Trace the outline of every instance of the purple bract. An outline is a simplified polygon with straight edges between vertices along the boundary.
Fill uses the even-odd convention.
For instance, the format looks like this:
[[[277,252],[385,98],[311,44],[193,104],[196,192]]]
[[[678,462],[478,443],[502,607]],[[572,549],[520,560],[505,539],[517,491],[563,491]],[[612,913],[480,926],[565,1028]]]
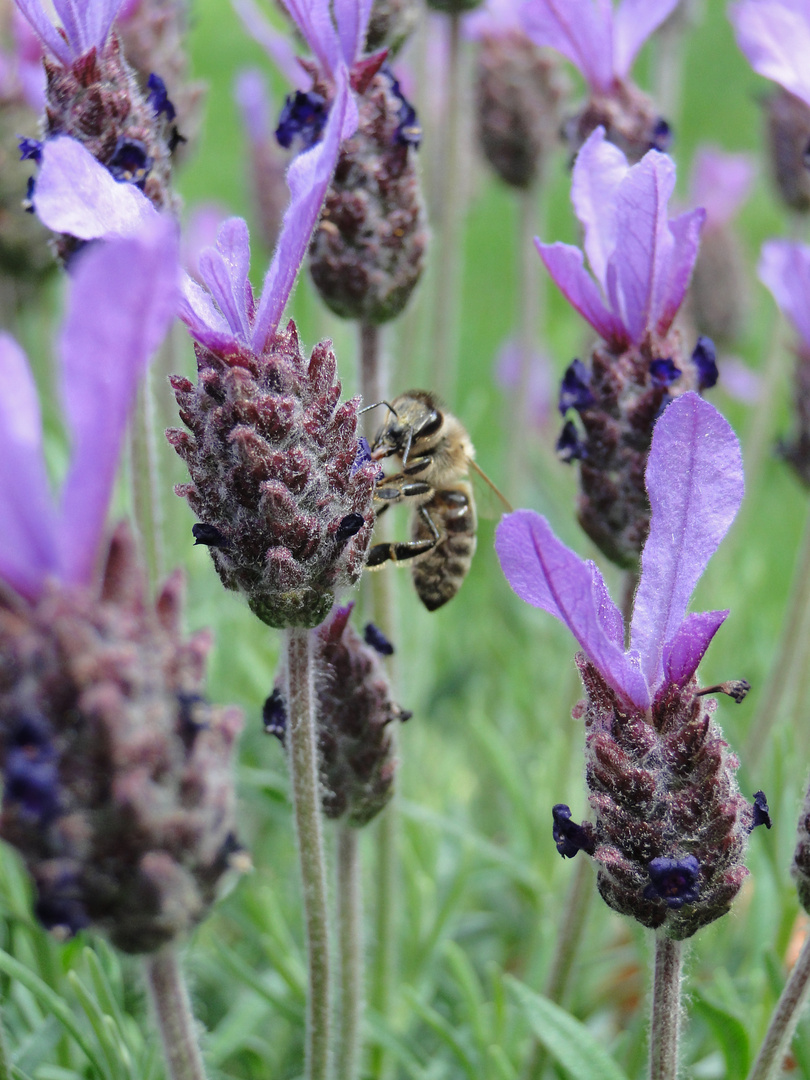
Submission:
[[[810,53],[810,8],[805,0],[742,0],[729,6],[729,17],[735,29],[738,44],[753,68],[758,74],[775,82],[810,106],[810,68],[806,59]]]
[[[67,68],[94,48],[100,51],[106,42],[123,0],[53,0],[53,5],[62,25],[64,36],[55,28],[50,17],[39,0],[14,0],[18,8],[28,21],[45,49]]]

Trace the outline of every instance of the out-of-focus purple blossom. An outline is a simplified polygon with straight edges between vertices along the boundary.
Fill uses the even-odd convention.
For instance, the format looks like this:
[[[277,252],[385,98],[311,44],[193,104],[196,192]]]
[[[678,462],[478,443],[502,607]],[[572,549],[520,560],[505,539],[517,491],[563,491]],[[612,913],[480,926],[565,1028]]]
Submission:
[[[273,121],[271,113],[271,102],[264,75],[258,69],[252,68],[239,71],[234,82],[234,97],[239,107],[243,122],[251,143],[266,143],[271,138]]]
[[[755,166],[749,155],[727,153],[712,147],[703,147],[696,154],[693,166],[690,185],[690,205],[702,207],[706,213],[705,231],[728,226],[748,196],[755,176]]]
[[[247,134],[253,193],[262,240],[269,249],[275,248],[288,196],[285,173],[291,157],[279,144],[274,134],[275,118],[265,76],[257,69],[246,69],[238,73],[234,83],[234,97],[239,107]]]
[[[8,51],[0,48],[0,100],[4,102],[22,101],[38,114],[42,111],[45,97],[45,75],[42,63],[43,50],[40,40],[19,10],[15,8],[12,14],[10,47]]]
[[[501,37],[517,32],[525,32],[522,11],[525,0],[487,0],[487,2],[463,17],[462,27],[465,37],[474,40],[482,40],[489,37]]]
[[[598,673],[630,706],[646,709],[671,686],[681,686],[690,680],[711,640],[729,612],[723,611],[687,614],[687,606],[698,579],[734,519],[743,495],[742,460],[738,441],[726,420],[709,404],[690,391],[673,401],[656,424],[645,477],[652,513],[632,619],[630,650],[624,651],[624,621],[594,563],[583,561],[555,537],[546,519],[528,509],[506,515],[497,530],[496,546],[503,570],[515,593],[527,602],[548,611],[567,626]]]
[[[549,357],[540,351],[533,351],[530,358],[529,371],[527,414],[531,421],[539,427],[546,423],[552,410],[553,392],[552,366]],[[495,376],[498,383],[503,389],[514,394],[519,389],[522,357],[522,346],[516,338],[509,338],[501,347],[496,357],[495,368]]]
[[[567,420],[564,424],[562,430],[555,447],[558,458],[563,462],[569,464],[576,460],[586,460],[588,455],[586,442],[581,437],[576,425],[573,420]]]
[[[630,167],[624,154],[606,139],[603,128],[597,128],[583,146],[574,164],[572,201],[585,232],[584,246],[594,278],[585,270],[582,250],[562,243],[545,244],[535,240],[540,255],[553,279],[569,301],[615,351],[648,343],[653,347],[666,336],[683,301],[697,255],[705,212],[699,208],[669,220],[667,206],[675,185],[675,162],[658,151],[649,151],[638,164]]]
[[[762,387],[762,380],[760,374],[752,369],[741,359],[735,356],[725,356],[721,359],[719,367],[721,384],[727,394],[734,399],[746,405],[752,405],[761,399]]]
[[[158,74],[150,73],[147,84],[150,92],[147,101],[157,115],[163,114],[170,123],[176,116],[176,110],[169,97],[165,82]]]
[[[711,339],[705,336],[700,336],[692,353],[692,360],[699,374],[699,390],[709,389],[716,385],[719,377],[719,371],[717,365],[716,349]]]
[[[806,59],[810,53],[810,9],[805,0],[741,0],[729,6],[729,17],[735,29],[738,45],[755,71],[762,76],[775,82],[810,107],[810,68]]]
[[[0,517],[0,577],[26,599],[36,601],[47,578],[54,577],[67,584],[88,584],[93,576],[125,426],[138,381],[176,313],[178,294],[177,238],[172,222],[156,217],[137,236],[94,248],[78,256],[69,285],[67,312],[59,337],[61,395],[72,456],[58,504],[52,498],[44,463],[41,424],[36,388],[23,351],[8,334],[0,334]]]
[[[790,320],[800,336],[805,349],[810,349],[810,246],[784,240],[772,240],[763,244],[758,269],[759,279],[769,288],[781,309]]]
[[[754,796],[752,829],[757,827],[763,825],[770,831],[772,824],[767,799],[763,791],[757,791]]]
[[[562,416],[571,408],[579,411],[592,405],[595,400],[590,388],[590,373],[581,360],[575,358],[566,370],[561,383],[558,405],[559,410]]]
[[[71,67],[74,62],[94,49],[103,50],[123,0],[61,0],[55,5],[60,18],[63,34],[54,26],[51,18],[39,0],[14,0],[18,8],[28,21],[44,48],[66,68]]]
[[[538,45],[554,48],[575,65],[594,91],[610,94],[616,84],[626,79],[638,52],[646,40],[676,8],[679,0],[620,0],[616,6],[609,0],[527,0],[523,8],[523,20],[526,31]]]
[[[229,212],[225,206],[214,202],[205,202],[195,206],[189,214],[187,222],[181,233],[181,263],[186,272],[201,284],[202,278],[199,267],[199,260],[203,250],[215,245],[218,231],[223,222],[228,218]]]

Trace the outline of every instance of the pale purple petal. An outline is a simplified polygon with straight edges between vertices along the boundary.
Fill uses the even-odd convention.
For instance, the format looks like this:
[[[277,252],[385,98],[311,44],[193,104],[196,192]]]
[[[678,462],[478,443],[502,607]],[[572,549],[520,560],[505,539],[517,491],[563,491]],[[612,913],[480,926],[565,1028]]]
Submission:
[[[704,208],[698,208],[669,221],[669,229],[674,241],[670,251],[669,264],[664,269],[661,280],[661,292],[656,298],[653,313],[653,328],[661,337],[667,333],[682,304],[689,285],[699,249],[701,233],[706,217]]]
[[[334,7],[343,58],[349,69],[363,53],[370,14],[374,0],[335,0]]]
[[[755,164],[749,155],[727,153],[712,147],[703,147],[696,155],[692,172],[690,200],[693,205],[703,207],[707,216],[707,228],[718,228],[727,225],[733,218],[748,195],[755,175]]]
[[[53,506],[44,465],[41,419],[37,392],[25,354],[10,335],[0,331],[0,577],[20,594],[31,600],[36,600],[44,579],[57,566]]]
[[[266,51],[276,66],[294,87],[304,91],[311,86],[312,80],[298,62],[295,49],[289,37],[277,31],[270,23],[258,7],[254,0],[232,0],[233,6],[249,33]]]
[[[199,270],[199,257],[205,248],[215,246],[217,235],[221,226],[230,214],[222,204],[206,201],[195,206],[188,215],[187,222],[181,233],[181,261],[187,272],[198,281],[201,281]]]
[[[631,632],[632,646],[641,654],[643,671],[651,687],[656,688],[663,678],[662,653],[666,644],[674,639],[683,621],[694,587],[739,509],[744,489],[741,450],[736,436],[719,411],[691,391],[677,398],[664,412],[655,427],[646,472],[646,482],[651,508],[650,532],[642,555],[642,572],[636,597]]]
[[[537,45],[552,47],[572,62],[580,71],[593,89],[605,92],[610,90],[613,84],[612,33],[613,14],[610,0],[528,0],[523,10],[524,27],[528,35]]]
[[[665,685],[674,684],[681,687],[692,677],[716,632],[729,614],[728,610],[688,614],[670,642],[663,648],[663,668]]]
[[[203,288],[187,274],[181,277],[180,285],[181,293],[178,308],[178,315],[188,328],[195,340],[214,351],[223,350],[227,352],[237,348],[237,340],[227,321],[207,290]]]
[[[480,40],[486,37],[497,37],[506,35],[515,31],[523,31],[523,23],[521,15],[524,0],[487,0],[487,2],[463,17],[463,35],[470,40]]]
[[[535,237],[535,245],[550,275],[571,304],[607,342],[620,347],[627,344],[628,336],[621,322],[605,307],[597,286],[584,267],[584,255],[578,248],[559,242],[552,244],[543,244]]]
[[[256,69],[247,69],[238,73],[234,85],[234,96],[242,116],[243,123],[247,130],[251,143],[264,144],[271,136],[273,120],[271,116],[271,104],[264,75]]]
[[[75,57],[79,57],[90,50],[85,29],[84,21],[76,10],[74,0],[52,0],[53,6],[66,34],[67,38]],[[86,7],[90,10],[93,6],[93,0],[86,0]]]
[[[650,151],[639,163],[631,168],[616,194],[616,235],[619,239],[609,263],[615,271],[615,293],[608,278],[608,292],[613,310],[620,318],[633,343],[639,345],[654,327],[669,280],[670,259],[674,244],[667,217],[667,206],[675,184],[675,166],[670,158],[656,151]]]
[[[569,628],[580,646],[608,683],[630,702],[645,709],[649,703],[649,693],[645,682],[633,658],[624,654],[621,642],[621,616],[610,599],[600,573],[593,563],[584,561],[557,539],[545,518],[529,510],[519,510],[504,517],[496,530],[496,548],[502,569],[511,587],[521,599],[552,614]]]
[[[341,44],[331,15],[331,0],[284,0],[284,5],[297,25],[307,43],[325,72],[335,80],[341,59]]]
[[[613,73],[622,79],[627,77],[637,54],[644,43],[672,12],[677,6],[680,0],[620,0],[613,22]]]
[[[123,0],[73,0],[79,17],[84,19],[85,33],[90,46],[95,46],[99,49],[103,48],[108,38],[114,22],[120,11]]]
[[[806,345],[810,348],[810,247],[785,240],[774,240],[763,243],[758,270],[758,277],[771,291],[779,306],[791,321]]]
[[[756,72],[764,77],[772,80],[810,105],[810,66],[807,59],[810,54],[810,10],[806,0],[744,0],[729,7],[729,16],[735,27],[738,45]]]
[[[50,229],[84,240],[132,236],[138,233],[146,223],[157,217],[157,212],[152,204],[137,187],[129,183],[120,183],[77,141],[65,135],[44,142],[41,167],[37,176],[33,196],[34,208],[41,221]]]
[[[45,11],[40,0],[14,0],[18,8],[26,18],[44,47],[65,67],[70,67],[74,58],[72,51],[69,45],[56,30],[50,18]]]
[[[718,363],[720,375],[719,380],[720,385],[729,397],[746,405],[754,405],[762,400],[763,386],[763,379],[761,373],[753,370],[740,358],[736,356],[725,356],[720,358]]]
[[[604,290],[606,286],[606,272],[608,260],[616,245],[616,215],[615,206],[617,190],[629,171],[627,160],[621,150],[605,138],[605,130],[600,125],[588,138],[578,153],[573,169],[571,198],[578,218],[584,227],[585,235],[584,246],[592,271]]]
[[[291,201],[284,215],[276,249],[265,279],[252,337],[253,349],[261,354],[277,329],[320,214],[322,205],[336,164],[350,96],[346,72],[342,71],[339,76],[336,96],[331,106],[322,141],[296,157],[288,169],[287,180],[291,193]]]
[[[217,236],[216,248],[208,248],[200,254],[199,263],[201,275],[219,309],[224,316],[233,335],[247,345],[250,339],[250,312],[252,308],[252,294],[248,279],[250,259],[250,252],[248,227],[242,218],[229,218],[221,226]]]
[[[115,241],[92,247],[78,256],[71,280],[67,314],[60,337],[62,365],[62,399],[72,447],[71,466],[62,492],[60,538],[61,577],[65,582],[86,584],[91,580],[118,463],[119,452],[138,381],[172,321],[177,308],[179,263],[176,228],[172,220],[156,218],[137,238]]]

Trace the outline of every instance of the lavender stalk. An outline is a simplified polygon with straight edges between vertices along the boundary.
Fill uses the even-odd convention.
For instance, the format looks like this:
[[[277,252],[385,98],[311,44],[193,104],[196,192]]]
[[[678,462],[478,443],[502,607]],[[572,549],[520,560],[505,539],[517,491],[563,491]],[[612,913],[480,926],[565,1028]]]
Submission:
[[[359,1068],[361,1044],[361,1021],[363,1013],[363,964],[362,901],[359,850],[359,834],[356,828],[340,825],[338,837],[338,930],[339,940],[340,1026],[336,1059],[338,1076],[347,1080],[356,1080]]]
[[[748,1075],[748,1080],[775,1080],[783,1074],[783,1065],[795,1030],[805,1008],[810,990],[810,936],[805,942],[779,999],[758,1055]]]
[[[169,1074],[171,1080],[206,1080],[206,1074],[195,1031],[195,1024],[177,950],[174,946],[167,946],[145,960],[147,984],[155,1018],[160,1033]]]
[[[650,1080],[676,1080],[678,1071],[678,1054],[681,1004],[681,989],[683,942],[673,940],[664,934],[656,934],[651,1027],[650,1066]]]

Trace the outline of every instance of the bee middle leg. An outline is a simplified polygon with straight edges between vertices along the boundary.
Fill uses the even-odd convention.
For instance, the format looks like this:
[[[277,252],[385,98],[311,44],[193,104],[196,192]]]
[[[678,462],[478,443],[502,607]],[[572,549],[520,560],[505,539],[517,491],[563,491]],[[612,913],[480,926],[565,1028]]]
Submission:
[[[422,507],[418,511],[424,522],[428,525],[431,535],[424,539],[406,542],[388,542],[372,545],[365,566],[370,569],[378,568],[388,562],[401,563],[410,561],[421,556],[434,549],[440,542],[442,538],[434,522],[426,510]]]

